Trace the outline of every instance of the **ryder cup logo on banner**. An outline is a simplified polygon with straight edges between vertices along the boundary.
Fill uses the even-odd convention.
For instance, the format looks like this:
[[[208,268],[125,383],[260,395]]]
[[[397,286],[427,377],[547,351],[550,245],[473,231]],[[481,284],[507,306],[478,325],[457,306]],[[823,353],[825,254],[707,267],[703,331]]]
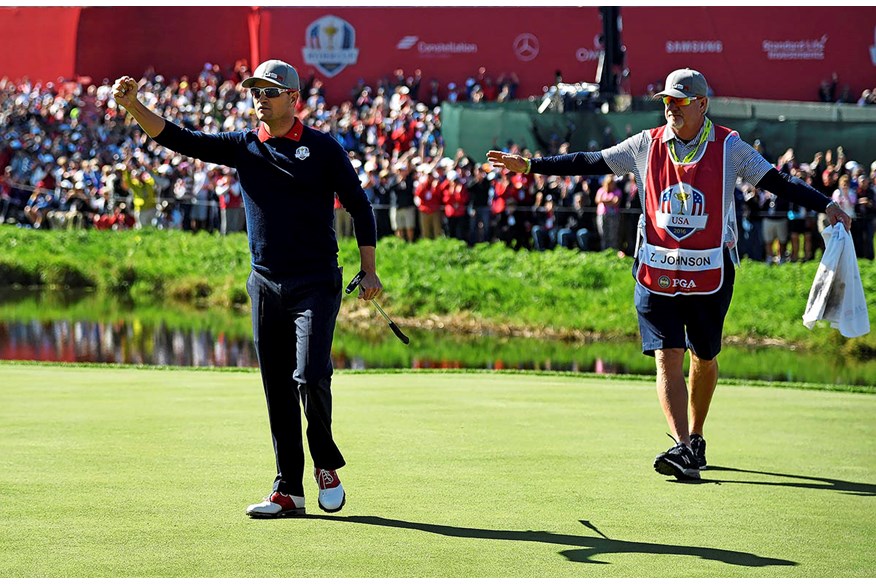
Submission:
[[[662,192],[659,197],[659,204],[656,214],[656,226],[663,229],[676,240],[681,241],[697,231],[705,228],[708,216],[705,212],[705,199],[703,194],[688,184],[683,183],[673,185]]]
[[[355,46],[355,30],[353,26],[343,19],[332,15],[328,15],[314,21],[306,27],[305,47],[302,51],[305,63],[312,65],[328,77],[333,77],[342,71],[345,67],[356,63],[359,51]]]

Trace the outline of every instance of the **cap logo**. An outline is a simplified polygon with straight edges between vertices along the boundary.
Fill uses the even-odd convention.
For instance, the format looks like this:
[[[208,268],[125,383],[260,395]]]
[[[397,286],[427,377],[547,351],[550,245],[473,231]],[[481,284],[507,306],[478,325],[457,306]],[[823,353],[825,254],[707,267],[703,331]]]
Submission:
[[[672,87],[675,89],[680,90],[684,90],[687,88],[682,84],[676,84]]]
[[[264,77],[268,78],[279,79],[277,80],[282,80],[280,76],[278,74],[271,72],[265,72]]]

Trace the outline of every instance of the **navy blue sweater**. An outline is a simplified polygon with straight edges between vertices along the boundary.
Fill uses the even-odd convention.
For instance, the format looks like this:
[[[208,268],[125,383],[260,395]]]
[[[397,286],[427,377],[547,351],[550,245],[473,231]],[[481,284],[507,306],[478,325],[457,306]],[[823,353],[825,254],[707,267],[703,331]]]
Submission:
[[[168,122],[155,139],[162,146],[191,157],[237,169],[242,189],[253,269],[263,275],[274,278],[325,273],[337,268],[338,248],[334,230],[334,193],[353,218],[358,246],[376,246],[376,225],[372,208],[343,147],[329,135],[305,126],[298,119],[285,137],[270,137],[263,126],[256,130],[209,134],[187,130]]]

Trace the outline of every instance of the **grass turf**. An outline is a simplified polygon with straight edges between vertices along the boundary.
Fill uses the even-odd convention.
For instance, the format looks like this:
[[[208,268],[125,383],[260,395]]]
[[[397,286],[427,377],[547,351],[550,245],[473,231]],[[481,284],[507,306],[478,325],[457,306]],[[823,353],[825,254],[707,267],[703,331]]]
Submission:
[[[274,464],[258,373],[112,368],[67,368],[0,364],[0,577],[380,577],[725,577],[872,577],[876,544],[876,396],[747,386],[718,387],[707,432],[709,469],[700,483],[679,483],[653,472],[652,457],[670,444],[651,382],[553,376],[474,374],[335,375],[335,435],[349,463],[340,473],[349,495],[346,508],[332,516],[318,510],[315,483],[305,476],[309,517],[278,520],[250,520],[243,509],[269,492]]]

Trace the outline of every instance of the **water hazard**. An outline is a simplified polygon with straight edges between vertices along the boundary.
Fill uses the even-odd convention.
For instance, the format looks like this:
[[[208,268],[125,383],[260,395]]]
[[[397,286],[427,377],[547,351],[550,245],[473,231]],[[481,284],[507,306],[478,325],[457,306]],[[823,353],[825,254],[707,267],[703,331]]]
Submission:
[[[42,361],[214,367],[258,367],[252,343],[249,314],[220,310],[198,311],[187,306],[127,307],[118,301],[86,294],[62,295],[6,290],[0,299],[0,360],[37,360]],[[654,360],[641,354],[638,342],[602,343],[574,343],[541,339],[498,336],[461,336],[446,330],[424,330],[406,326],[405,331],[411,338],[411,345],[402,345],[378,317],[370,327],[362,328],[340,321],[334,340],[333,361],[336,369],[424,368],[521,369],[654,375]],[[873,385],[876,378],[876,361],[859,361],[832,354],[793,351],[783,347],[742,347],[727,345],[720,356],[722,376],[745,379],[859,385]]]

